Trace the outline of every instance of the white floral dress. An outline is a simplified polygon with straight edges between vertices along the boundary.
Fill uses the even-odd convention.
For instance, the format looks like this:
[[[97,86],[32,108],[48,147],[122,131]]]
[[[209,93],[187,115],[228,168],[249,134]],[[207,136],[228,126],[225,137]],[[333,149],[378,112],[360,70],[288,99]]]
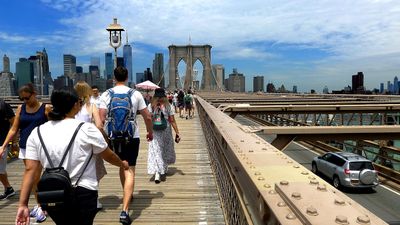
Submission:
[[[148,170],[148,174],[154,174],[157,172],[161,174],[166,174],[168,169],[168,165],[175,163],[176,157],[174,146],[174,139],[172,133],[172,129],[171,125],[168,120],[169,115],[174,115],[174,111],[170,105],[166,107],[162,105],[161,109],[167,122],[167,128],[163,130],[153,130],[153,140],[149,142],[148,159],[148,164],[147,166]],[[151,114],[153,113],[153,109],[149,103],[148,109]]]

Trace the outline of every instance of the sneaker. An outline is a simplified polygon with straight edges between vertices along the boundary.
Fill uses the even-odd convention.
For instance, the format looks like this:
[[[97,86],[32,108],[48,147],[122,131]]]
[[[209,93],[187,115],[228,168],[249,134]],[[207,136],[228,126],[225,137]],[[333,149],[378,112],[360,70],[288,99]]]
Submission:
[[[45,221],[47,217],[46,218],[46,214],[42,211],[41,207],[38,207],[36,217],[36,223],[41,223]]]
[[[14,196],[16,194],[13,188],[12,187],[8,187],[8,189],[7,187],[4,193],[0,195],[0,200],[4,200],[8,198],[9,197]]]
[[[30,212],[30,217],[36,217],[38,209],[39,208],[37,204]]]
[[[122,211],[120,215],[120,219],[119,217],[120,223],[122,223],[124,225],[130,225],[132,222],[127,212],[123,211]]]
[[[160,173],[157,172],[155,175],[155,180],[154,180],[156,184],[160,183]]]
[[[99,209],[99,210],[103,208],[103,207],[102,203],[98,200],[97,201],[97,209]]]

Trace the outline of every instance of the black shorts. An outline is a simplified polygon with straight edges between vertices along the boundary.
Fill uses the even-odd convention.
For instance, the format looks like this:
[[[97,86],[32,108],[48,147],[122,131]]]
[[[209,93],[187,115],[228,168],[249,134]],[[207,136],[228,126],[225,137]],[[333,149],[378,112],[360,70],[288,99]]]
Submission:
[[[110,148],[119,156],[121,160],[126,161],[128,162],[129,166],[136,166],[136,163],[138,155],[139,149],[140,139],[138,138],[129,138],[128,141],[111,141],[111,145]]]
[[[97,205],[98,191],[91,190],[78,186],[75,190],[75,199],[74,203],[70,206],[66,206],[63,208],[58,209],[54,209],[50,208],[46,209],[49,215],[52,219],[57,225],[72,225],[70,224],[79,225],[92,225],[97,212]]]

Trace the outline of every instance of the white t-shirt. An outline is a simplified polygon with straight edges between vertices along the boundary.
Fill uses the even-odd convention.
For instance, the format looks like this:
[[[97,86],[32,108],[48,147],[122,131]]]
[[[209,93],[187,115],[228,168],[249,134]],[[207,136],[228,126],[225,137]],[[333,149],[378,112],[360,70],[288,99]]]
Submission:
[[[80,111],[75,115],[75,119],[77,119],[84,122],[92,122],[93,105],[93,103],[90,103],[89,107],[90,109],[90,113],[87,109],[87,105],[86,104],[82,106]]]
[[[100,98],[101,96],[100,95],[96,97],[92,96],[91,95],[90,102],[91,103],[95,104],[97,108],[99,108],[100,102]]]
[[[94,155],[99,154],[107,148],[107,144],[99,130],[92,123],[85,123],[80,129],[67,155],[63,164],[63,166],[69,173],[73,186],[82,173],[83,168],[92,151]],[[75,130],[81,121],[74,119],[66,119],[59,121],[49,121],[40,126],[41,134],[45,145],[48,151],[53,164],[56,168],[58,166]],[[37,160],[41,163],[44,168],[51,167],[48,161],[39,139],[36,127],[31,133],[27,140],[26,153],[26,159]],[[96,173],[96,168],[95,161],[92,157],[87,167],[78,184],[78,186],[84,187],[91,190],[98,190],[98,183]]]
[[[132,107],[132,111],[135,115],[136,118],[136,112],[146,108],[146,105],[144,99],[142,95],[139,91],[135,90],[131,96]],[[108,91],[105,91],[101,96],[99,109],[107,109],[111,99]],[[116,86],[111,89],[113,90],[115,94],[121,94],[126,93],[128,92],[130,88],[126,86]],[[136,126],[134,138],[139,138],[139,127],[136,120],[135,121]]]

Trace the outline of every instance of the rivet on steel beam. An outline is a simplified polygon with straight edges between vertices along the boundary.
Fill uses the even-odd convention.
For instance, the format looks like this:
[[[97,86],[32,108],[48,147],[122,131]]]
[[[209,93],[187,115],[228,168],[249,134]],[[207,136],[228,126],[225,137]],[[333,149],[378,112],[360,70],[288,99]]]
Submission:
[[[256,141],[256,144],[260,144],[260,142],[258,141]]]
[[[278,202],[277,206],[280,207],[285,207],[286,205],[286,203],[284,202]]]
[[[318,214],[317,209],[312,206],[311,206],[307,208],[306,211],[307,214],[313,216],[317,216]]]
[[[322,191],[327,191],[326,185],[318,185],[317,188],[317,190]]]
[[[289,182],[285,180],[281,180],[283,181],[280,181],[280,185],[289,185]]]
[[[310,184],[313,185],[318,185],[319,183],[319,181],[315,180],[310,180]]]
[[[312,176],[307,177],[311,180],[315,180],[316,178],[313,176]]]
[[[260,172],[256,172],[255,171],[254,175],[258,176],[262,174]]]
[[[245,162],[250,165],[251,164],[253,163],[250,161]]]
[[[287,214],[286,219],[292,220],[296,219],[296,215],[295,214],[291,212],[292,213]]]
[[[273,150],[273,152],[278,152],[278,150]]]
[[[364,216],[358,216],[357,219],[357,223],[362,224],[370,224],[370,220],[368,216],[366,215],[362,215]]]
[[[263,177],[258,177],[258,180],[263,181],[261,180],[265,180],[265,178]]]
[[[249,150],[249,152],[254,152],[254,150]]]
[[[266,151],[268,149],[266,148],[262,148],[262,150]]]
[[[275,192],[277,191],[272,190],[271,189],[268,193],[272,195],[277,193]]]
[[[292,197],[296,199],[297,200],[301,199],[301,194],[298,192],[293,192],[291,196]]]
[[[293,165],[293,167],[297,169],[301,167],[297,165]]]
[[[271,185],[268,184],[264,184],[264,187],[267,188],[271,188]]]
[[[242,140],[241,138],[240,142],[244,142],[243,138]]]
[[[310,174],[306,171],[302,171],[301,174],[303,175],[307,175]]]
[[[286,162],[290,164],[294,162],[290,160]]]
[[[336,216],[335,222],[339,224],[344,225],[349,224],[347,217],[342,215],[337,215],[339,216]]]
[[[345,201],[340,199],[335,199],[334,202],[335,206],[336,205],[344,206],[345,205]]]
[[[255,169],[256,167],[253,165],[250,166],[251,169]]]

